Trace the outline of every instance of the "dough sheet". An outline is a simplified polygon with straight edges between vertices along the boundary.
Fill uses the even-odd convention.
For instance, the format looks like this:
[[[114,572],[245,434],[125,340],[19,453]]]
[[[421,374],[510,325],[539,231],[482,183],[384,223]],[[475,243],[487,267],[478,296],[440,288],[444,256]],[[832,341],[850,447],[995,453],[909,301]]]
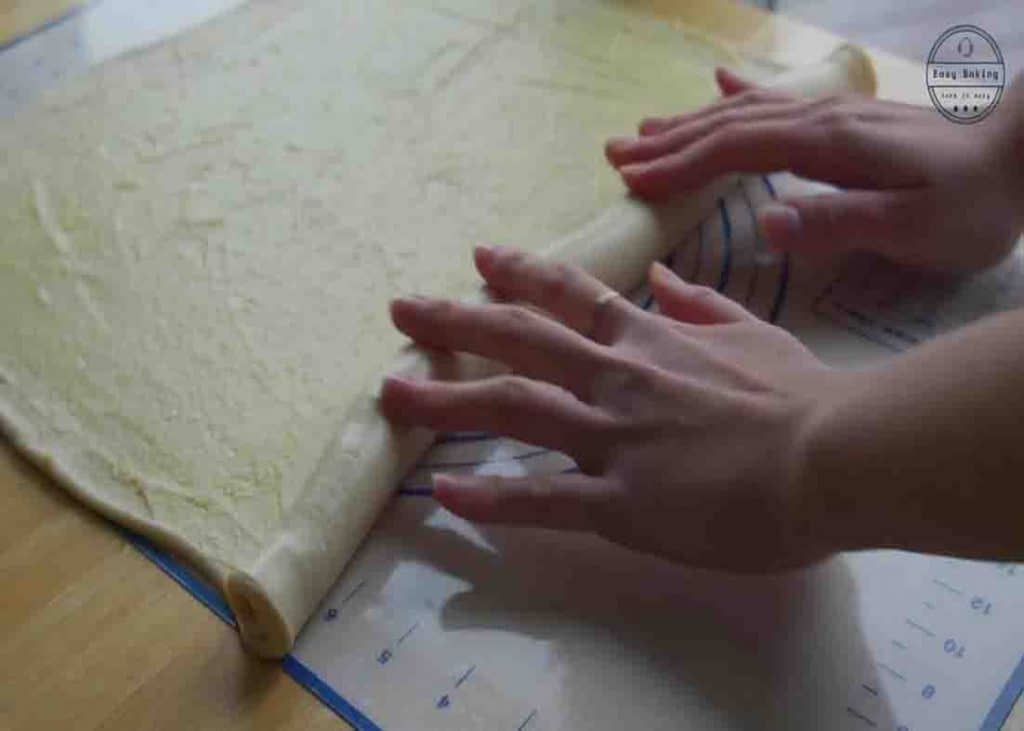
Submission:
[[[537,249],[579,227],[624,194],[600,152],[606,136],[630,131],[642,115],[693,107],[712,98],[711,67],[732,59],[722,47],[617,2],[309,1],[252,3],[181,37],[105,65],[0,126],[0,416],[11,437],[91,506],[185,556],[228,595],[249,647],[262,654],[281,655],[370,526],[398,478],[430,442],[430,433],[392,430],[376,413],[372,393],[383,372],[397,368],[465,378],[479,363],[430,361],[407,349],[388,319],[386,302],[400,293],[464,296],[478,287],[469,252],[476,242],[502,243]]]

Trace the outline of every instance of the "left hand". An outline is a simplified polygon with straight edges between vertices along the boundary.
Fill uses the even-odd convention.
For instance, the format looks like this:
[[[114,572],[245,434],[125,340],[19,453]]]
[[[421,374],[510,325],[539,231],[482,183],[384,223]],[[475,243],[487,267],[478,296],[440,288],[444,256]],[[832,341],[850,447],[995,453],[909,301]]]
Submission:
[[[699,110],[675,117],[643,120],[638,136],[609,140],[605,154],[634,194],[647,198],[659,198],[698,188],[725,173],[768,173],[785,169],[799,176],[840,186],[841,191],[782,198],[761,208],[756,215],[760,230],[771,247],[790,252],[869,250],[914,267],[951,272],[971,271],[994,265],[1012,249],[1024,227],[1024,74],[1008,89],[1002,102],[989,118],[972,125],[952,124],[933,109],[857,96],[802,99],[774,90],[757,87],[720,68],[716,76],[723,98]]]
[[[513,303],[471,304],[424,298],[394,300],[391,313],[396,326],[419,344],[438,349],[473,353],[507,364],[515,373],[473,382],[412,381],[388,377],[379,404],[388,419],[443,430],[484,430],[562,451],[575,459],[582,473],[511,478],[470,475],[434,475],[434,497],[452,512],[476,521],[533,524],[554,528],[594,531],[625,546],[699,566],[742,571],[776,570],[808,563],[842,547],[830,544],[828,527],[808,512],[808,486],[801,480],[805,437],[837,388],[839,376],[787,333],[756,318],[739,305],[707,288],[687,284],[661,265],[651,267],[650,284],[661,314],[643,311],[580,270],[513,250],[478,248],[474,260],[489,289],[508,300],[526,302],[546,314]]]

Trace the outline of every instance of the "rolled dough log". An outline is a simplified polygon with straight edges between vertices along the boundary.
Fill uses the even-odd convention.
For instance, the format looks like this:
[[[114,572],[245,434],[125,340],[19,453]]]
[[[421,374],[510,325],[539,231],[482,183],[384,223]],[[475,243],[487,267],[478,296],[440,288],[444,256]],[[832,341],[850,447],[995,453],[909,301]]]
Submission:
[[[383,369],[458,379],[478,377],[493,366],[477,358],[433,356],[405,347],[386,319],[386,299],[418,288],[455,295],[473,288],[468,246],[489,239],[529,246],[576,227],[622,194],[599,158],[600,142],[644,115],[710,100],[709,66],[726,60],[717,48],[620,5],[582,2],[480,4],[460,1],[352,3],[257,2],[186,37],[101,69],[0,130],[0,307],[0,420],[18,444],[93,508],[152,537],[199,568],[226,594],[248,648],[263,656],[281,656],[366,534],[399,478],[431,443],[430,432],[392,428],[375,409],[374,387]],[[676,241],[714,199],[716,188],[656,209],[625,199],[551,248],[551,255],[577,263],[619,290],[638,284],[648,263]],[[779,80],[794,90],[871,90],[871,67],[860,52],[844,48],[825,63]]]

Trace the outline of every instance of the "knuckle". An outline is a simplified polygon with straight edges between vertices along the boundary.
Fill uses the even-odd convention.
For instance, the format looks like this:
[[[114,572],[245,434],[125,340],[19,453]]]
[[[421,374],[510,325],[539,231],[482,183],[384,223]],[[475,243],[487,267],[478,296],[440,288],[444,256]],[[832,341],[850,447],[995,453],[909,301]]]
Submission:
[[[658,385],[660,381],[660,372],[655,368],[647,364],[633,361],[625,368],[620,371],[620,386],[623,391],[631,393],[641,393],[653,391]]]
[[[497,403],[505,407],[521,405],[529,396],[532,392],[532,384],[525,377],[510,375],[498,377],[495,383],[493,395]]]
[[[763,99],[764,93],[764,89],[747,89],[736,96],[736,105],[746,105],[754,103],[757,103]]]
[[[729,147],[734,145],[738,136],[738,128],[734,125],[727,124],[713,130],[698,144],[693,147],[694,155],[703,162],[707,162],[718,159]]]
[[[602,418],[595,420],[586,431],[585,439],[588,445],[593,448],[595,460],[602,469],[612,458],[614,451],[614,445],[620,444],[628,433],[630,425],[612,414],[607,414]]]
[[[755,104],[761,104],[772,101],[774,96],[772,92],[766,89],[760,88],[754,88],[742,92],[738,100],[742,105]]]
[[[736,138],[742,129],[742,124],[735,118],[725,120],[720,124],[709,134],[708,139],[712,146],[730,142]]]
[[[595,399],[613,404],[640,394],[647,394],[655,389],[659,381],[659,373],[655,367],[620,356],[612,356],[594,382]]]
[[[849,138],[855,135],[860,126],[861,120],[857,112],[848,105],[836,104],[821,111],[815,116],[814,123],[824,129],[828,135],[841,141]]]
[[[734,108],[730,108],[720,113],[714,123],[713,128],[721,130],[726,129],[734,129],[743,118],[742,112]]]
[[[791,97],[786,93],[771,89],[761,88],[755,88],[743,93],[744,98],[743,103],[747,104],[762,105],[780,102],[788,100]]]
[[[496,306],[496,318],[500,323],[511,331],[519,331],[524,329],[535,323],[539,316],[529,310],[525,307],[518,305],[503,304]]]
[[[842,95],[833,93],[821,97],[817,100],[811,100],[808,104],[813,104],[819,108],[834,109],[838,106],[843,103],[844,99]]]
[[[706,335],[710,326],[706,325],[698,325],[688,322],[673,320],[670,323],[672,332],[681,337],[689,344],[700,340],[701,335]]]

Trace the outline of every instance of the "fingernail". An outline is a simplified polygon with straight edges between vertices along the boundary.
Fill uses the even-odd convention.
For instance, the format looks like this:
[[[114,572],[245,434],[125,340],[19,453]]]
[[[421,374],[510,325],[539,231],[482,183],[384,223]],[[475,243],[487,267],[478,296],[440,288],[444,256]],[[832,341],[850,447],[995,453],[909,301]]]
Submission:
[[[658,131],[658,130],[663,124],[663,119],[651,117],[643,120],[638,126],[638,132],[642,135],[647,135]]]
[[[643,176],[647,169],[647,166],[642,164],[632,164],[620,167],[618,171],[622,180],[630,189],[634,189],[637,184],[642,184]]]
[[[441,473],[434,473],[431,477],[431,484],[435,495],[440,491],[442,492],[454,488],[455,482],[449,475]]]
[[[474,257],[478,266],[485,267],[489,267],[493,262],[495,253],[492,247],[484,245],[479,245],[474,248]]]
[[[428,302],[431,299],[421,294],[411,294],[409,295],[404,295],[395,299],[394,302],[402,306],[412,307],[417,309]]]
[[[761,232],[767,239],[772,248],[776,248],[781,244],[793,239],[799,234],[802,224],[799,212],[793,206],[777,203],[771,203],[761,208],[757,214],[759,228]]]
[[[606,143],[606,149],[610,151],[618,151],[623,148],[627,148],[634,143],[634,139],[630,137],[621,136],[619,137],[613,137],[608,139]]]
[[[373,392],[373,397],[381,401],[384,397],[384,389],[389,388],[409,388],[414,384],[408,379],[388,374],[382,378]]]
[[[670,270],[663,263],[659,261],[654,261],[651,266],[652,272],[656,277],[663,278],[670,274]]]

